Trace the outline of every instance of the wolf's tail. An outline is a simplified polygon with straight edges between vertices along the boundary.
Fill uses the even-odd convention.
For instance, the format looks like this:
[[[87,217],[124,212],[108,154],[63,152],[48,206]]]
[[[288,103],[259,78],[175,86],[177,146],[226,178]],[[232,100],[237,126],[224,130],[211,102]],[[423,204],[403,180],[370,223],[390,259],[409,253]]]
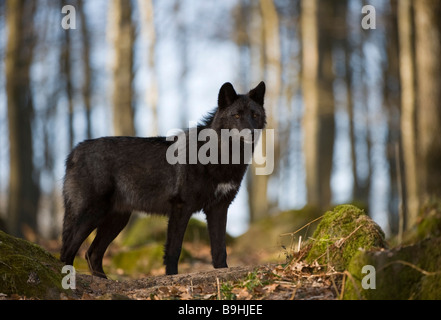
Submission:
[[[73,240],[75,233],[75,226],[77,225],[76,216],[73,210],[72,204],[73,205],[71,197],[72,193],[70,190],[73,184],[71,172],[74,170],[74,165],[72,160],[74,151],[68,157],[66,161],[66,174],[64,178],[63,189],[64,210],[65,209],[63,224],[62,237],[62,246],[60,254],[60,260],[68,264],[71,264],[72,257],[70,257],[69,248]]]
[[[67,263],[68,261],[67,253],[68,249],[67,249],[72,240],[74,231],[72,227],[76,224],[75,223],[73,215],[69,201],[65,198],[64,200],[65,208],[65,212],[63,224],[62,237],[62,245],[60,255],[60,260],[63,262]]]

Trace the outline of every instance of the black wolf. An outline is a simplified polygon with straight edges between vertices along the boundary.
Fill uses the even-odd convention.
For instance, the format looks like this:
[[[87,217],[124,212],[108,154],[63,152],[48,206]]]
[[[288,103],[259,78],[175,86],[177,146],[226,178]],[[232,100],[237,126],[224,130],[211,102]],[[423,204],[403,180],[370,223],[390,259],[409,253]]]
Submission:
[[[65,211],[62,238],[63,242],[60,260],[71,266],[76,254],[82,243],[93,230],[97,229],[96,236],[86,254],[92,274],[106,278],[102,266],[102,259],[108,246],[127,224],[132,211],[136,210],[150,213],[167,215],[169,218],[164,258],[167,274],[176,274],[183,238],[189,219],[193,213],[203,210],[206,215],[211,245],[212,262],[215,268],[227,267],[227,257],[225,244],[227,213],[228,208],[238,191],[247,167],[247,163],[231,164],[212,163],[204,164],[170,164],[166,158],[167,150],[174,142],[164,137],[141,138],[135,137],[106,137],[82,142],[71,152],[66,161],[66,172],[64,180],[63,192]],[[197,127],[198,132],[204,129],[212,129],[219,133],[223,129],[264,129],[266,122],[264,106],[265,83],[261,83],[247,94],[239,95],[230,83],[226,83],[221,87],[218,98],[218,107],[203,120]],[[188,141],[189,129],[185,133]],[[202,143],[198,142],[197,149]]]

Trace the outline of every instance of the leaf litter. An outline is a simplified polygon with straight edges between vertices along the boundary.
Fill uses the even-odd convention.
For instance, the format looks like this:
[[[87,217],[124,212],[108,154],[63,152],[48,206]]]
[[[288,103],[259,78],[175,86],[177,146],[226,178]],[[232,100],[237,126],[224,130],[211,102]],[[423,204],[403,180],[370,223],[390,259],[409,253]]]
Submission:
[[[60,295],[60,299],[95,300],[122,300],[126,299],[141,300],[294,300],[326,300],[339,298],[342,285],[343,274],[332,270],[324,271],[324,267],[317,264],[309,265],[302,261],[292,261],[286,264],[270,264],[251,267],[249,266],[237,267],[169,276],[153,276],[142,279],[121,281],[99,278],[83,274],[77,274],[77,287],[75,296]],[[26,297],[13,296],[12,299],[26,299]]]

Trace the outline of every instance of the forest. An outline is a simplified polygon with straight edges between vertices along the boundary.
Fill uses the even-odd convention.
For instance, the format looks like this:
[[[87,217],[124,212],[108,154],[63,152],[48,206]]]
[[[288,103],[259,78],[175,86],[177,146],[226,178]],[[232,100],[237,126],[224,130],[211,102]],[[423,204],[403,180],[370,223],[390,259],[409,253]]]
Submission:
[[[364,210],[394,245],[413,244],[427,236],[440,237],[441,227],[441,0],[230,0],[226,1],[132,0],[5,0],[0,5],[0,231],[35,242],[59,243],[63,218],[62,186],[67,154],[81,141],[106,136],[164,136],[173,129],[187,128],[216,107],[218,90],[224,82],[232,82],[239,93],[245,93],[263,80],[266,84],[265,108],[268,128],[275,131],[275,166],[272,175],[255,175],[249,170],[229,211],[227,230],[232,237],[244,238],[271,227],[283,213],[302,222],[273,229],[272,245],[281,247],[278,238],[294,231],[340,204],[351,204]],[[420,235],[423,226],[429,226],[430,234]]]

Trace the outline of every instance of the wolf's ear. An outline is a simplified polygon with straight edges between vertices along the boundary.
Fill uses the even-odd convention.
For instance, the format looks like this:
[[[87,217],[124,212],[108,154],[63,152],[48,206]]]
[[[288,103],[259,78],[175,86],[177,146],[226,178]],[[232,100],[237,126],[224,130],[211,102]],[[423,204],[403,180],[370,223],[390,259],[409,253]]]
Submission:
[[[261,81],[256,88],[252,89],[248,94],[250,98],[259,104],[263,106],[264,104],[264,97],[266,89],[265,83],[262,81]]]
[[[218,100],[218,104],[219,108],[224,108],[230,106],[238,97],[237,93],[236,92],[231,83],[227,82],[228,83],[223,84],[219,92]]]

